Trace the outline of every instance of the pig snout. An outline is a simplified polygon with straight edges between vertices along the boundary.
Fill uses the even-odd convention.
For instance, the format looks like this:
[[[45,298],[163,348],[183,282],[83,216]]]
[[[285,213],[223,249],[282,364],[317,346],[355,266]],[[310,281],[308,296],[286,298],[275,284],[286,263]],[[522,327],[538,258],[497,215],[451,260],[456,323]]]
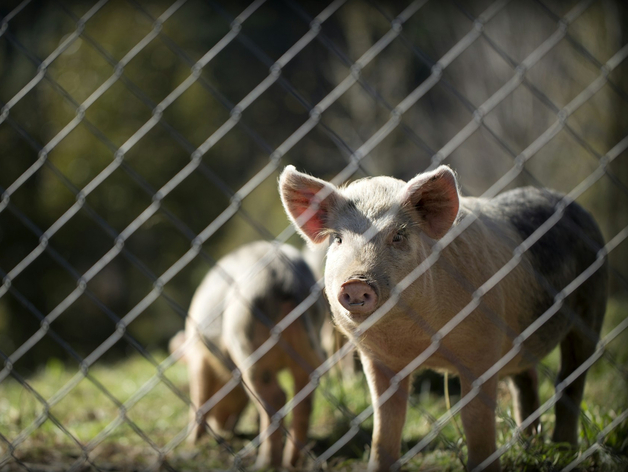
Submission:
[[[377,305],[378,297],[376,292],[372,286],[364,280],[360,278],[351,278],[342,284],[338,295],[338,299],[341,305],[351,313],[358,314],[368,314],[374,311]]]

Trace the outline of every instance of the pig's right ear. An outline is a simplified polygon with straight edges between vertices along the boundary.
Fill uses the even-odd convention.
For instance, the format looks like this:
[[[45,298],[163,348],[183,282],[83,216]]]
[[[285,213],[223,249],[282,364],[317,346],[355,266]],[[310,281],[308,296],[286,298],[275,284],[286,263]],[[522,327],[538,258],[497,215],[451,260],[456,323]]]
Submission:
[[[286,212],[300,234],[310,243],[317,244],[324,242],[329,233],[329,224],[330,214],[337,205],[342,197],[338,194],[336,187],[329,183],[311,176],[298,172],[294,166],[289,165],[284,170],[279,179],[279,187],[281,199]]]

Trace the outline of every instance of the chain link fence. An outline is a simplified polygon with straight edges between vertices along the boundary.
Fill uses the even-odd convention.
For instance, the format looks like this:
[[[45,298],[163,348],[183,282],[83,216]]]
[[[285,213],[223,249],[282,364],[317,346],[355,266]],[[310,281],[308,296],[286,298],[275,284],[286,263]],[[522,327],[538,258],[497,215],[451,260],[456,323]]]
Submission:
[[[612,290],[603,336],[589,360],[544,396],[542,405],[518,427],[500,393],[498,450],[489,460],[500,459],[505,469],[596,470],[627,467],[628,419],[626,353],[628,278],[628,157],[626,8],[618,1],[363,2],[356,0],[321,2],[278,1],[230,2],[159,1],[25,2],[0,5],[0,142],[3,148],[0,163],[0,356],[0,470],[249,470],[252,452],[277,429],[293,441],[281,422],[312,391],[317,397],[308,444],[302,444],[304,469],[362,470],[366,464],[373,409],[396,393],[400,382],[422,366],[444,338],[478,306],[483,295],[519,264],[522,255],[559,221],[567,204],[576,200],[596,216],[607,242],[592,265],[562,290],[550,289],[555,304],[513,342],[513,349],[474,383],[474,389],[449,408],[430,408],[429,377],[420,377],[411,398],[399,468],[444,467],[435,457],[441,448],[462,468],[466,451],[455,419],[484,383],[520,352],[522,342],[556,314],[567,297],[607,262]],[[191,297],[204,273],[229,251],[254,239],[302,244],[283,214],[277,190],[277,175],[289,163],[339,185],[357,177],[386,174],[405,179],[444,163],[458,171],[462,193],[490,198],[521,184],[555,188],[566,194],[554,214],[517,248],[510,261],[481,286],[468,288],[473,301],[435,335],[431,346],[395,376],[388,391],[372,404],[360,376],[340,381],[333,366],[355,353],[351,341],[341,346],[310,374],[310,382],[273,414],[270,427],[258,432],[253,409],[243,417],[234,437],[224,437],[209,428],[210,438],[196,447],[185,443],[196,420],[187,416],[190,403],[183,360],[188,344],[163,355],[167,340],[184,325]],[[589,368],[597,388],[590,391],[581,415],[580,449],[553,456],[520,433],[551,408],[577,376]],[[322,291],[322,279],[307,298],[270,331],[273,336],[236,368],[230,380],[204,404],[191,407],[204,414],[243,382],[241,374],[281,341],[283,332],[315,303]],[[473,222],[474,216],[462,220],[397,288],[397,295],[431,268],[442,250]],[[356,335],[364,334],[391,309],[394,297],[361,324]],[[541,381],[552,385],[557,372],[552,362],[540,365]]]

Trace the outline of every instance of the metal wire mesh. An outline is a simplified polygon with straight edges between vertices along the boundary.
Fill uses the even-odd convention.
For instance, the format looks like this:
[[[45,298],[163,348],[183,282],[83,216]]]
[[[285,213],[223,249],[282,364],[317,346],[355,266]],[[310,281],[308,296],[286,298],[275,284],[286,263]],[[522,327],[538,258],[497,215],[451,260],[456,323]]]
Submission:
[[[310,295],[270,331],[272,336],[241,365],[229,367],[233,378],[196,411],[198,416],[160,445],[128,413],[158,387],[163,386],[187,407],[191,405],[187,392],[175,385],[167,373],[184,354],[191,340],[162,361],[129,331],[133,323],[159,301],[184,320],[188,302],[167,289],[199,257],[212,266],[217,262],[208,246],[235,216],[243,217],[254,237],[285,243],[295,234],[291,226],[276,234],[248,212],[244,205],[290,161],[292,153],[315,129],[332,142],[343,160],[331,182],[340,185],[358,174],[369,174],[373,165],[369,160],[396,132],[429,158],[415,172],[434,169],[482,131],[510,158],[499,175],[480,194],[491,199],[523,176],[539,187],[545,180],[526,165],[561,133],[567,133],[594,163],[583,180],[568,189],[553,215],[516,248],[510,261],[479,287],[471,287],[472,301],[441,329],[431,334],[433,344],[392,378],[388,391],[357,415],[346,409],[330,389],[318,386],[344,356],[353,355],[354,343],[346,343],[310,375],[311,382],[272,416],[272,424],[241,447],[213,433],[218,445],[232,457],[226,467],[247,470],[246,457],[277,429],[283,428],[282,421],[311,392],[321,395],[347,416],[347,429],[334,443],[315,452],[302,444],[311,468],[322,468],[355,436],[363,433],[362,424],[399,389],[399,385],[441,347],[441,341],[482,303],[482,297],[518,265],[527,250],[560,220],[566,207],[603,180],[624,196],[628,194],[624,175],[619,175],[612,165],[625,159],[628,136],[605,140],[603,150],[571,119],[603,90],[612,90],[623,108],[628,98],[620,71],[628,54],[628,44],[611,51],[606,61],[596,58],[573,32],[571,27],[598,5],[592,1],[576,2],[563,12],[550,2],[538,2],[537,20],[553,23],[553,33],[537,42],[518,59],[492,36],[490,27],[503,21],[513,1],[488,2],[484,8],[453,2],[452,7],[467,19],[453,23],[457,39],[436,62],[417,45],[416,38],[407,32],[408,22],[426,14],[431,2],[419,0],[391,8],[377,2],[358,5],[384,23],[375,40],[353,60],[335,35],[333,23],[351,1],[337,0],[324,5],[285,1],[281,7],[258,0],[233,13],[233,7],[207,1],[222,34],[196,60],[164,30],[179,15],[199,7],[182,0],[163,7],[132,0],[125,5],[147,25],[146,32],[121,58],[88,29],[113,2],[102,0],[82,12],[61,2],[48,6],[74,26],[41,61],[38,47],[13,26],[38,5],[26,0],[5,12],[0,25],[0,40],[6,49],[21,54],[34,70],[28,81],[1,103],[0,126],[12,130],[38,157],[1,188],[0,214],[11,213],[35,242],[9,266],[1,267],[0,299],[10,297],[40,324],[11,350],[0,349],[4,364],[0,374],[0,385],[12,379],[37,400],[41,412],[15,436],[0,432],[0,468],[14,466],[34,470],[23,458],[29,439],[49,420],[77,450],[69,470],[102,469],[95,457],[97,448],[127,425],[153,452],[147,470],[175,470],[170,462],[196,422],[243,382],[241,374],[282,341],[281,334],[321,297],[322,281],[312,288]],[[562,290],[548,287],[555,304],[519,335],[511,336],[513,349],[473,383],[473,389],[440,418],[431,417],[431,432],[409,446],[395,466],[401,467],[429,448],[448,423],[481,392],[481,386],[520,352],[523,343],[563,307],[564,299],[608,261],[619,292],[628,290],[623,270],[612,257],[628,236],[628,225],[612,233],[593,264]],[[106,426],[86,440],[77,436],[53,412],[55,406],[69,397],[78,384],[88,381],[118,410]],[[541,61],[567,43],[592,72],[572,99],[561,105],[529,74]],[[73,377],[51,396],[42,395],[15,366],[45,339],[52,339],[78,366]],[[493,115],[507,100],[523,89],[532,94],[553,117],[553,122],[519,152]],[[149,362],[151,377],[123,401],[109,387],[89,371],[122,340]],[[478,105],[447,73],[460,57],[474,55],[479,42],[508,65],[509,73]],[[439,86],[467,111],[452,135],[434,149],[420,127],[405,118]],[[275,86],[294,98],[306,116],[294,128],[284,127],[278,144],[271,144],[243,117]],[[393,46],[403,48],[426,71],[418,84],[395,103],[380,93],[381,84],[372,85],[371,66]],[[158,41],[185,66],[186,74],[157,101],[140,84],[129,78],[128,69]],[[266,69],[263,78],[237,101],[228,99],[207,69],[237,43]],[[81,40],[106,64],[108,76],[80,100],[60,86],[59,74],[50,70]],[[262,149],[265,161],[240,185],[232,187],[207,155],[236,129]],[[54,326],[81,297],[87,297],[111,321],[106,337],[84,354],[77,351]],[[197,85],[217,102],[225,117],[198,145],[168,119],[169,110],[182,104],[185,94]],[[628,322],[625,318],[604,337],[588,361],[556,386],[556,392],[525,420],[481,467],[487,466],[517,444],[522,431],[556,403],[567,386],[597,361],[609,362],[621,383],[628,380],[626,369],[605,349],[607,345],[627,331]],[[188,246],[159,273],[128,248],[128,241],[147,228],[156,215],[168,222]],[[109,307],[89,285],[117,258],[122,258],[149,283],[139,300],[120,311]],[[341,64],[329,90],[311,102],[284,73],[314,43]],[[144,151],[144,146],[157,130],[178,143],[188,160],[156,187],[128,162],[130,153]],[[120,172],[151,201],[121,227],[90,205],[90,197]],[[51,157],[56,150],[79,139],[77,130],[85,131],[108,151],[109,162],[81,185],[76,185]],[[251,37],[246,25],[257,20],[263,8],[278,8],[282,15],[289,11],[304,33],[274,60]],[[147,113],[124,139],[108,137],[90,111],[105,100],[116,87],[121,87],[137,99]],[[43,142],[15,111],[45,83],[71,112],[56,132]],[[224,205],[199,231],[168,205],[196,174],[221,195]],[[19,195],[45,170],[51,172],[75,201],[56,217],[34,221]],[[55,250],[55,242],[77,217],[86,217],[107,235],[109,246],[97,254],[98,260],[77,264],[67,252]],[[23,293],[18,281],[34,277],[31,268],[44,257],[50,257],[76,285],[58,297],[50,310]],[[336,120],[325,120],[357,87],[385,117],[355,140],[348,139]],[[432,253],[394,289],[390,298],[361,324],[355,335],[364,334],[400,300],[400,294],[438,262],[441,252],[473,223],[477,214],[465,218],[434,246]],[[600,430],[596,441],[564,469],[572,470],[604,446],[604,439],[628,419],[628,410],[622,410]],[[250,278],[265,265],[263,261],[248,272]],[[207,349],[219,351],[206,339]]]

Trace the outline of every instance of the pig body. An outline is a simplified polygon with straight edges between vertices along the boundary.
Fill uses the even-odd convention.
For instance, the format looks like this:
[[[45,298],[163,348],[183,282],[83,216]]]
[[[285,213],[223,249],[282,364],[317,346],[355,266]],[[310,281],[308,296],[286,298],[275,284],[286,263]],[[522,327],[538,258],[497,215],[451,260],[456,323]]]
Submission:
[[[480,464],[495,451],[495,405],[498,377],[508,377],[515,402],[516,419],[520,423],[539,407],[534,366],[559,343],[561,348],[561,368],[558,381],[565,379],[594,352],[605,311],[607,278],[606,267],[601,267],[564,299],[554,296],[596,261],[597,253],[605,243],[593,218],[576,203],[567,206],[558,222],[525,251],[515,249],[553,215],[562,196],[551,191],[532,188],[516,189],[491,200],[460,197],[454,174],[444,165],[431,173],[420,174],[408,183],[388,177],[362,179],[340,188],[287,167],[280,179],[280,190],[285,208],[302,235],[312,244],[329,243],[325,273],[326,291],[336,324],[349,336],[357,339],[374,406],[374,429],[369,471],[387,471],[399,458],[402,429],[406,414],[409,370],[426,367],[458,373],[463,396],[471,392],[474,383],[516,346],[513,357],[505,357],[497,375],[483,377],[478,394],[461,411],[469,452],[468,469]],[[576,444],[579,408],[584,387],[583,374],[566,388],[556,407],[555,441]],[[438,260],[417,277],[405,278],[431,255],[435,243],[472,214],[478,218],[438,251]],[[545,322],[520,344],[520,334],[548,311]],[[364,332],[360,324],[386,308],[386,313]],[[487,469],[499,470],[499,461],[494,461]],[[394,296],[397,304],[383,307]],[[528,428],[533,431],[538,424],[536,420]]]
[[[191,439],[198,440],[205,428],[204,421],[197,417],[197,410],[230,380],[236,367],[240,368],[248,391],[240,384],[207,412],[207,422],[212,429],[221,433],[233,429],[239,416],[251,397],[260,413],[260,432],[264,431],[271,425],[271,418],[285,403],[286,397],[276,377],[280,370],[289,369],[294,379],[296,393],[309,382],[309,374],[324,360],[320,344],[320,331],[324,316],[324,308],[318,300],[282,332],[278,343],[247,369],[243,367],[245,360],[269,339],[272,328],[310,295],[311,288],[317,283],[298,250],[288,245],[277,247],[267,242],[256,242],[242,247],[221,259],[208,273],[194,295],[186,324],[186,339],[195,339],[185,354],[189,370],[190,394],[193,406],[190,414],[195,423]],[[298,459],[300,450],[305,444],[311,408],[311,395],[294,407],[290,435],[283,452],[283,464],[294,467]],[[283,435],[280,428],[261,442],[255,467],[281,466],[282,462]]]

